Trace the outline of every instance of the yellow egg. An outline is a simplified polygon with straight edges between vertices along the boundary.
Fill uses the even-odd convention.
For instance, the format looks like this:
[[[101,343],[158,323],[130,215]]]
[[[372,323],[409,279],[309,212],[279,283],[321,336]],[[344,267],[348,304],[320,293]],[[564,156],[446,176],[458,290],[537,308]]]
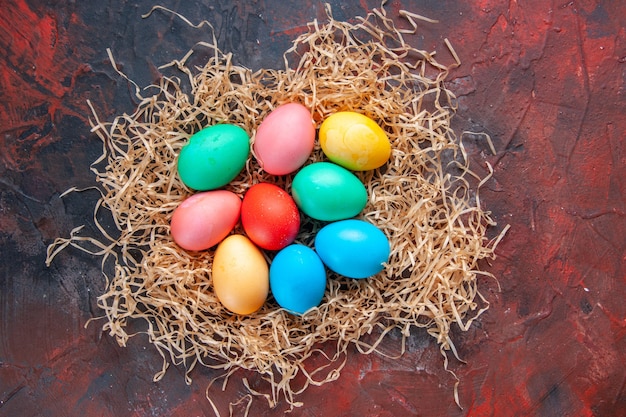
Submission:
[[[354,171],[361,171],[375,169],[385,164],[391,155],[391,145],[385,132],[375,121],[364,115],[354,112],[338,112],[325,119],[320,128],[319,133],[320,144],[324,153],[332,162]]]
[[[224,307],[236,314],[250,314],[259,309],[264,303],[267,297],[269,289],[269,267],[261,251],[246,237],[242,235],[230,235],[219,244],[214,255],[212,270],[212,277],[215,294]]]

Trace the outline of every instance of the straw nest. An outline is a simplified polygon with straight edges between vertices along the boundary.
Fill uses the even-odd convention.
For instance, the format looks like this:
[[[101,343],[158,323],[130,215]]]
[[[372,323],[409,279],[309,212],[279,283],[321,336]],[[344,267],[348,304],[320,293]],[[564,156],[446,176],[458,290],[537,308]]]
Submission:
[[[190,93],[183,92],[181,79],[162,77],[154,95],[143,97],[135,112],[117,117],[111,122],[101,122],[93,111],[92,130],[103,142],[103,154],[92,166],[101,194],[95,213],[108,210],[119,232],[112,237],[98,221],[101,237],[82,236],[78,227],[66,238],[59,238],[49,246],[47,264],[68,245],[103,257],[103,272],[107,263],[115,265],[97,302],[104,313],[104,329],[123,347],[131,336],[144,332],[163,357],[163,369],[153,377],[158,381],[171,363],[185,367],[187,381],[196,364],[222,369],[225,380],[240,368],[258,372],[269,383],[267,392],[259,392],[244,382],[251,394],[265,397],[272,407],[284,399],[291,407],[301,405],[295,396],[311,385],[320,385],[338,378],[350,345],[362,353],[372,353],[390,330],[399,329],[405,340],[413,327],[424,327],[437,341],[443,353],[454,348],[449,332],[454,322],[464,331],[488,305],[477,289],[477,281],[480,259],[493,258],[498,239],[488,241],[485,230],[494,223],[479,201],[480,179],[470,171],[464,149],[449,124],[455,110],[455,97],[444,84],[449,68],[437,62],[434,54],[411,47],[385,11],[377,9],[354,23],[335,21],[329,10],[327,23],[311,22],[308,32],[298,37],[284,55],[284,69],[265,69],[254,72],[232,62],[232,55],[221,53],[215,40],[201,43],[213,53],[204,67],[189,69],[184,59],[170,63],[191,86]],[[260,310],[249,316],[234,315],[223,308],[212,291],[211,270],[213,250],[189,253],[176,246],[170,235],[169,224],[173,209],[192,193],[176,176],[176,157],[192,133],[204,127],[225,121],[241,126],[253,137],[258,125],[272,109],[285,102],[299,102],[309,108],[318,128],[323,119],[337,111],[357,111],[374,119],[387,133],[393,149],[390,161],[381,169],[356,173],[368,189],[369,201],[360,217],[382,229],[391,242],[391,255],[384,271],[366,280],[350,280],[330,273],[323,304],[299,318],[280,309],[271,297]],[[263,172],[252,154],[243,172],[226,188],[242,196],[251,185],[263,181],[274,183],[289,191],[292,176],[274,177]],[[312,246],[314,234],[323,224],[304,218],[297,242]],[[402,11],[415,30],[420,16]],[[308,162],[325,160],[318,145]],[[132,322],[144,321],[145,331],[130,331]],[[312,356],[317,356],[315,370],[306,365]],[[458,64],[458,58],[446,39],[448,50]],[[319,365],[320,354],[326,363]]]

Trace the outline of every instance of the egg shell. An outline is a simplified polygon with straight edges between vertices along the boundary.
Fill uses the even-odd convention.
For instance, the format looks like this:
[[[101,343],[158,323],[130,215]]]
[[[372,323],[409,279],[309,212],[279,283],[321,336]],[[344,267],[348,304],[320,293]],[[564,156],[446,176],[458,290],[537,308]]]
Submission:
[[[318,231],[315,240],[315,249],[324,264],[332,271],[349,278],[366,278],[376,274],[384,269],[384,265],[388,260],[390,252],[390,244],[384,233],[374,225],[361,220],[349,219],[328,224]]]
[[[310,155],[314,147],[315,137],[315,130],[310,111],[300,103],[288,103],[279,106],[268,114],[263,120],[256,131],[253,148],[258,161],[265,172],[274,175],[284,175],[294,172],[304,164]]]
[[[264,249],[271,250],[278,250],[283,248],[294,241],[298,233],[300,225],[300,216],[299,211],[292,197],[283,189],[273,184],[267,183],[258,183],[249,188],[244,195],[241,210],[241,217],[242,225],[247,236],[257,245]]]
[[[194,194],[183,201],[173,212],[170,224],[171,236],[178,245],[184,249],[192,251],[198,251],[208,249],[217,244],[231,232],[239,220],[242,201],[238,195],[226,190],[214,190]]]
[[[243,169],[250,152],[250,137],[241,127],[230,124],[217,124],[203,129],[192,135],[187,143],[180,151],[177,162],[178,174],[183,183],[191,189],[202,191],[217,189],[227,184],[235,178]]]
[[[212,267],[212,278],[213,286],[216,296],[224,307],[234,313],[243,315],[250,314],[256,311],[265,303],[269,290],[269,267],[261,251],[246,237],[242,235],[235,234],[229,236],[218,245],[214,255]]]
[[[315,219],[325,221],[334,221],[353,217],[360,213],[367,203],[367,191],[363,183],[350,171],[335,164],[327,162],[319,162],[305,166],[295,176],[292,182],[292,195],[298,207],[306,214]]]
[[[320,145],[325,155],[333,162],[353,171],[361,171],[379,168],[387,162],[391,154],[391,145],[385,131],[371,118],[356,112],[337,112],[326,118],[320,126],[319,135]]]
[[[321,303],[326,287],[326,272],[323,264],[318,255],[309,247],[299,244],[294,244],[286,247],[277,253],[270,266],[270,289],[277,303],[283,308],[295,314],[302,314]]]

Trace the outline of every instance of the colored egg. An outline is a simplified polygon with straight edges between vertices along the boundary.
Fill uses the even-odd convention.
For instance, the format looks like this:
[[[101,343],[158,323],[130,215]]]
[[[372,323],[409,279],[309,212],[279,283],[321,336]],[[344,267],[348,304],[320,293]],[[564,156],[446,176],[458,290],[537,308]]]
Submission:
[[[313,250],[306,246],[298,244],[294,244],[286,247],[277,253],[270,266],[270,285],[271,291],[277,303],[283,308],[293,313],[302,314],[310,309],[319,305],[323,298],[326,286],[326,274],[324,266],[318,255]]]
[[[264,249],[271,250],[278,250],[283,248],[294,241],[298,233],[300,225],[300,217],[298,209],[292,197],[280,187],[269,183],[258,183],[249,188],[244,195],[241,210],[241,217],[242,225],[247,236],[257,245]]]
[[[263,120],[256,131],[253,148],[258,161],[265,172],[274,175],[284,175],[294,172],[304,164],[310,155],[314,147],[315,135],[315,130],[310,111],[304,106],[298,103],[290,103],[279,106],[268,114]]]
[[[184,249],[194,251],[205,250],[217,244],[231,232],[239,220],[242,201],[240,197],[230,191],[222,190],[214,190],[194,194],[183,201],[173,212],[170,225],[171,236],[177,244]]]
[[[292,195],[298,207],[307,215],[317,220],[332,221],[350,218],[355,216],[361,212],[367,203],[367,191],[363,183],[351,172],[335,164],[327,162],[319,162],[305,166],[295,176],[292,182]]]
[[[355,171],[371,170],[380,167],[386,163],[391,154],[391,145],[385,132],[375,121],[364,115],[354,112],[338,112],[326,118],[320,126],[319,139],[321,147],[325,155],[332,161],[348,169]]]
[[[315,249],[324,264],[332,271],[349,278],[365,278],[376,274],[384,269],[384,265],[388,260],[390,252],[390,245],[388,239],[382,231],[370,223],[360,220],[350,219],[331,223],[323,227],[317,234],[315,240]]]
[[[250,151],[250,139],[245,130],[238,126],[230,124],[217,124],[203,129],[192,135],[186,145],[181,149],[177,162],[178,174],[183,183],[191,189],[202,191],[217,189],[229,183],[241,172],[245,165]]]
[[[243,315],[255,312],[265,303],[269,290],[269,270],[267,262],[261,251],[245,236],[236,234],[229,236],[218,245],[214,255],[212,267],[212,278],[213,286],[216,296],[224,307],[234,313]]]

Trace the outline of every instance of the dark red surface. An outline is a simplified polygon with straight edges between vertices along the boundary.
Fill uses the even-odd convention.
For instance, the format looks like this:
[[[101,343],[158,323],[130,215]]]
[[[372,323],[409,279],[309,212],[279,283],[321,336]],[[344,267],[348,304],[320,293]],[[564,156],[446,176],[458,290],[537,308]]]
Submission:
[[[494,280],[481,278],[480,287],[492,306],[466,333],[455,329],[452,337],[465,364],[452,359],[449,366],[459,378],[460,410],[453,401],[454,376],[443,370],[442,358],[434,341],[422,331],[413,331],[403,358],[390,360],[381,355],[350,355],[339,381],[311,388],[297,398],[306,405],[291,414],[299,416],[345,415],[364,416],[626,416],[626,202],[626,116],[626,6],[620,1],[402,1],[389,2],[387,12],[395,17],[402,8],[439,20],[439,24],[420,23],[420,34],[409,38],[414,45],[437,51],[441,62],[453,63],[442,41],[447,36],[461,58],[462,66],[452,72],[449,85],[459,96],[460,109],[454,121],[456,129],[490,133],[498,155],[492,156],[482,138],[463,135],[475,169],[483,172],[486,160],[496,169],[481,196],[501,227],[510,223],[511,229],[498,248],[498,260],[483,267],[498,276],[501,292]],[[0,17],[0,130],[0,234],[2,243],[0,285],[0,416],[213,416],[204,392],[215,372],[197,368],[191,387],[185,385],[182,370],[173,366],[159,383],[151,382],[162,361],[145,337],[135,337],[122,349],[94,323],[84,329],[87,319],[100,315],[94,301],[104,288],[98,259],[69,249],[47,269],[44,264],[46,246],[57,236],[67,236],[72,228],[84,223],[94,233],[91,218],[97,192],[58,196],[69,187],[93,185],[88,165],[100,154],[100,142],[89,133],[87,99],[105,120],[134,108],[133,89],[111,67],[105,51],[110,47],[121,69],[142,87],[159,78],[158,66],[184,54],[191,46],[209,36],[208,28],[191,29],[170,15],[159,13],[142,20],[152,2],[4,0]],[[214,23],[221,48],[234,54],[237,62],[254,68],[282,66],[281,53],[312,18],[324,18],[323,4],[317,1],[263,0],[244,2],[229,0],[212,6],[180,1],[160,1],[196,22],[206,19]],[[242,376],[256,384],[255,374],[242,372],[233,377],[224,394],[216,386],[210,390],[222,414],[228,414],[228,401],[245,396]],[[379,5],[376,1],[333,2],[335,17],[343,21]],[[280,415],[287,407],[283,402],[271,412],[263,401],[256,400],[251,415]],[[398,350],[398,337],[392,335],[381,348],[391,354]],[[202,51],[193,58],[202,63]]]

